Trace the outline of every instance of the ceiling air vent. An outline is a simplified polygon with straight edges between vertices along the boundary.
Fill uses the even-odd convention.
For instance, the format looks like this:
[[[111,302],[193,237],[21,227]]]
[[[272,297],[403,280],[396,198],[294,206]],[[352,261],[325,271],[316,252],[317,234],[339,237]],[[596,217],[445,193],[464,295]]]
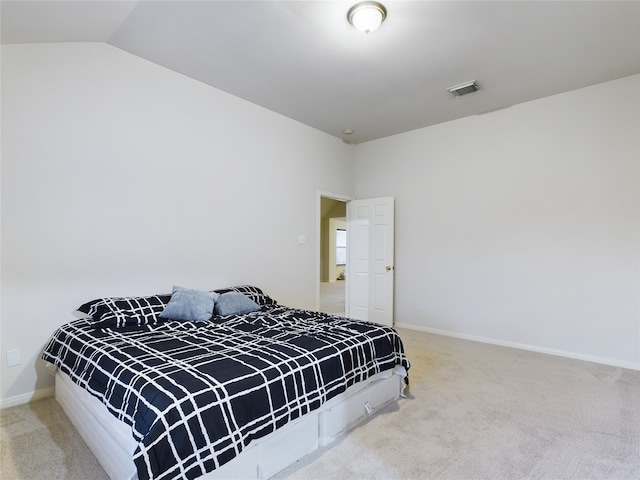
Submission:
[[[480,88],[476,80],[472,81],[461,84],[454,86],[448,88],[448,90],[454,97],[458,97],[478,91]]]

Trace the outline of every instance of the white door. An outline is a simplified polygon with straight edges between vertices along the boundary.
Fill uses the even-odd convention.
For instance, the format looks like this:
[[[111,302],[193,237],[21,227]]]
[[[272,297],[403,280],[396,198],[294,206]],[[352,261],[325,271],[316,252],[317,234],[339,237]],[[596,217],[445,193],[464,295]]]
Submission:
[[[348,317],[364,320],[391,326],[393,325],[394,251],[394,197],[380,198],[350,201],[347,206],[347,215],[348,255],[346,279],[347,283],[346,308]]]

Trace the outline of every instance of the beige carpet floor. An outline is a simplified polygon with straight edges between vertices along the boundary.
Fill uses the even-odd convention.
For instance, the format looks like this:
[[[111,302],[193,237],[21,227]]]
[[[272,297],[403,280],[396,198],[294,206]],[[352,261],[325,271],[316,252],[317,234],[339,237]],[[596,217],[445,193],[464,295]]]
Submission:
[[[380,410],[363,424],[276,475],[276,479],[304,480],[321,479],[608,479],[632,480],[640,478],[640,372],[574,360],[399,329],[413,366],[408,397]],[[52,398],[0,411],[0,478],[4,480],[69,479],[103,479],[107,477]]]

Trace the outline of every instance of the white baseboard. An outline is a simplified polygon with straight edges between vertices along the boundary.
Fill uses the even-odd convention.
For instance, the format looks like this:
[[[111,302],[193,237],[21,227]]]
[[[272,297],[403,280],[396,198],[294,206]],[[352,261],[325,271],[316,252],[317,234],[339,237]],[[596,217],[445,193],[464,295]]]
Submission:
[[[640,370],[640,364],[623,360],[587,355],[571,352],[515,342],[506,341],[484,337],[437,329],[404,323],[395,323],[395,327],[424,332],[439,335],[484,343],[531,351],[546,354],[564,357],[591,362],[635,370]]]
[[[11,397],[0,399],[0,409],[8,408],[44,398],[53,396],[55,392],[55,387],[52,386],[27,393]]]

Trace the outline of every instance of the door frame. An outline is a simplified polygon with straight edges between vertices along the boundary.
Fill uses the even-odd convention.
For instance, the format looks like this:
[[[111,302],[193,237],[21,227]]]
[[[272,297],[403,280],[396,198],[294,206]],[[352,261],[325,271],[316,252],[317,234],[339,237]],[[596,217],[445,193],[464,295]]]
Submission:
[[[352,196],[321,191],[317,191],[316,223],[316,250],[315,255],[316,261],[315,284],[315,310],[318,311],[320,307],[320,277],[321,267],[320,262],[321,250],[321,200],[323,197],[348,203],[354,199]],[[348,292],[345,287],[345,302],[348,302]]]

